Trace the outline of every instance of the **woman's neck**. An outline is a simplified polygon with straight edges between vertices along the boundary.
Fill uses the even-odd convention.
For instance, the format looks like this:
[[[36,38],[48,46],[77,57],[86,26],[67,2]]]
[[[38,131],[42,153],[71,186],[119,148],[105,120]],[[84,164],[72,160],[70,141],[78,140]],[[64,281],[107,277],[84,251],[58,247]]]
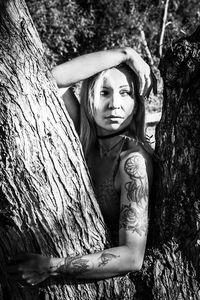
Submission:
[[[129,135],[129,127],[124,127],[123,129],[116,131],[111,132],[111,133],[106,132],[105,131],[103,135],[97,135],[97,139],[99,147],[101,153],[106,153],[110,156],[111,155],[115,155],[116,151],[118,151],[118,148],[120,148],[120,146],[125,137]]]
[[[111,137],[110,137],[106,139],[98,139],[98,147],[100,152],[100,156],[103,157],[111,156],[115,156],[116,154],[119,150],[124,140],[124,137],[126,136],[116,135]]]
[[[122,134],[123,134],[128,131],[128,127],[126,127],[118,131],[115,131],[109,134],[110,133],[106,134],[106,133],[103,135],[99,134],[99,136],[97,133],[97,139],[102,140],[104,140],[112,138],[116,136],[118,136]]]

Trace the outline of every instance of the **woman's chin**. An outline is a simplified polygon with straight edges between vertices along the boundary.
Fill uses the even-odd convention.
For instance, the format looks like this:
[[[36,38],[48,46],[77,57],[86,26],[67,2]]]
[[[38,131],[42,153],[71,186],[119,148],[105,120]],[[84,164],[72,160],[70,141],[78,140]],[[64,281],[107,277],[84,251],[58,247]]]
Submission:
[[[123,129],[121,128],[123,127],[118,124],[113,124],[111,125],[106,128],[104,128],[105,130],[110,131],[115,131]]]
[[[113,124],[107,127],[103,128],[102,128],[105,134],[106,132],[109,133],[110,133],[114,131],[119,131],[123,129],[124,127],[125,126],[121,126],[118,124]]]

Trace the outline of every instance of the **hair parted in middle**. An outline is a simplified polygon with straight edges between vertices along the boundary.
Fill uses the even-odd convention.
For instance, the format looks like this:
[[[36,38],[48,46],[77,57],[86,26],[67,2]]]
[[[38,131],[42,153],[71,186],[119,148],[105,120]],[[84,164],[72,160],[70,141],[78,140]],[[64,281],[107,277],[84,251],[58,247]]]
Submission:
[[[98,103],[100,100],[100,91],[103,80],[108,71],[112,69],[117,69],[121,71],[126,70],[131,74],[132,84],[132,88],[136,101],[137,107],[135,112],[133,113],[132,120],[129,126],[129,132],[132,137],[135,137],[142,142],[146,141],[145,140],[145,108],[144,101],[143,97],[139,96],[139,84],[138,79],[136,75],[132,69],[125,64],[122,64],[118,66],[108,69],[97,74],[83,81],[80,94],[80,107],[81,111],[80,120],[80,138],[83,149],[86,159],[92,146],[95,144],[97,138],[95,120],[94,122],[95,107],[95,103]]]

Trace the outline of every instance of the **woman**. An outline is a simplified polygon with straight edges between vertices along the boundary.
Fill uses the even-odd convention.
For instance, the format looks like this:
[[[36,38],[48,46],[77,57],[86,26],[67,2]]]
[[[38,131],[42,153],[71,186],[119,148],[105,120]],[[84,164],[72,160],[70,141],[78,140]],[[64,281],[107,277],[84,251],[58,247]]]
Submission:
[[[9,269],[10,275],[15,274],[15,279],[23,284],[36,284],[51,276],[64,275],[71,278],[84,279],[101,279],[139,270],[142,266],[146,243],[148,223],[148,205],[149,191],[152,180],[152,168],[150,151],[145,142],[144,125],[144,108],[143,95],[150,89],[152,77],[148,66],[134,50],[128,48],[124,49],[104,51],[86,55],[56,67],[52,72],[59,87],[65,87],[80,80],[85,79],[82,86],[80,106],[69,89],[64,96],[66,106],[73,120],[80,137],[91,174],[97,198],[106,223],[111,232],[113,247],[103,251],[78,257],[51,258],[36,254],[29,254],[19,257]]]

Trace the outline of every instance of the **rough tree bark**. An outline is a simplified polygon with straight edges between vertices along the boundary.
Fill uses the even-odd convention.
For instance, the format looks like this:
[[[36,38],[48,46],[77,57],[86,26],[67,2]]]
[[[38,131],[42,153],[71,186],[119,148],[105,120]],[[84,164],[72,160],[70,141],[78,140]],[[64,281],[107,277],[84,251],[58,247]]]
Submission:
[[[56,281],[48,280],[39,286],[22,288],[16,283],[9,280],[5,271],[5,266],[8,256],[13,256],[22,251],[41,253],[45,255],[60,256],[75,255],[97,251],[109,246],[109,238],[98,206],[96,202],[84,160],[78,137],[75,133],[73,125],[65,111],[62,101],[57,96],[56,86],[43,57],[44,55],[40,41],[31,20],[24,1],[18,0],[0,1],[0,179],[0,280],[2,287],[1,297],[6,300],[56,299],[54,300],[79,299],[133,299],[134,286],[127,276],[102,281],[78,283],[70,282],[60,279]]]
[[[62,299],[176,299],[199,299],[199,255],[200,239],[199,235],[200,209],[200,157],[199,153],[200,127],[200,29],[188,39],[182,39],[171,47],[162,62],[161,69],[165,84],[163,114],[156,134],[157,176],[154,189],[155,197],[152,204],[151,223],[149,234],[149,245],[142,275],[134,277],[137,293],[134,296],[134,287],[128,276],[96,282],[70,283],[60,279],[56,282],[49,280],[38,287],[24,289],[8,279],[5,270],[5,263],[8,256],[12,256],[21,251],[41,252],[47,255],[64,255],[86,253],[99,250],[109,245],[109,239],[98,207],[95,200],[77,136],[62,103],[57,97],[55,84],[43,59],[43,51],[23,1],[13,0],[5,10],[1,0],[0,29],[1,52],[0,77],[0,172],[1,176],[0,187],[0,276],[2,287],[1,298],[15,300]],[[8,15],[1,13],[7,11]]]
[[[164,83],[164,94],[163,113],[160,123],[157,128],[156,137],[156,153],[158,157],[157,174],[158,175],[155,179],[155,188],[156,194],[152,217],[153,224],[151,232],[151,236],[153,239],[154,258],[153,267],[153,280],[152,299],[162,299],[195,300],[200,299],[200,196],[200,80],[200,26],[194,34],[187,38],[181,39],[173,45],[167,52],[161,63],[160,68]]]
[[[160,68],[164,83],[164,99],[162,116],[156,131],[155,164],[155,174],[151,202],[150,225],[148,236],[148,243],[144,265],[140,275],[134,277],[136,292],[133,299],[142,300],[195,300],[200,299],[200,116],[200,26],[194,34],[187,38],[181,39],[172,45],[161,62]]]

